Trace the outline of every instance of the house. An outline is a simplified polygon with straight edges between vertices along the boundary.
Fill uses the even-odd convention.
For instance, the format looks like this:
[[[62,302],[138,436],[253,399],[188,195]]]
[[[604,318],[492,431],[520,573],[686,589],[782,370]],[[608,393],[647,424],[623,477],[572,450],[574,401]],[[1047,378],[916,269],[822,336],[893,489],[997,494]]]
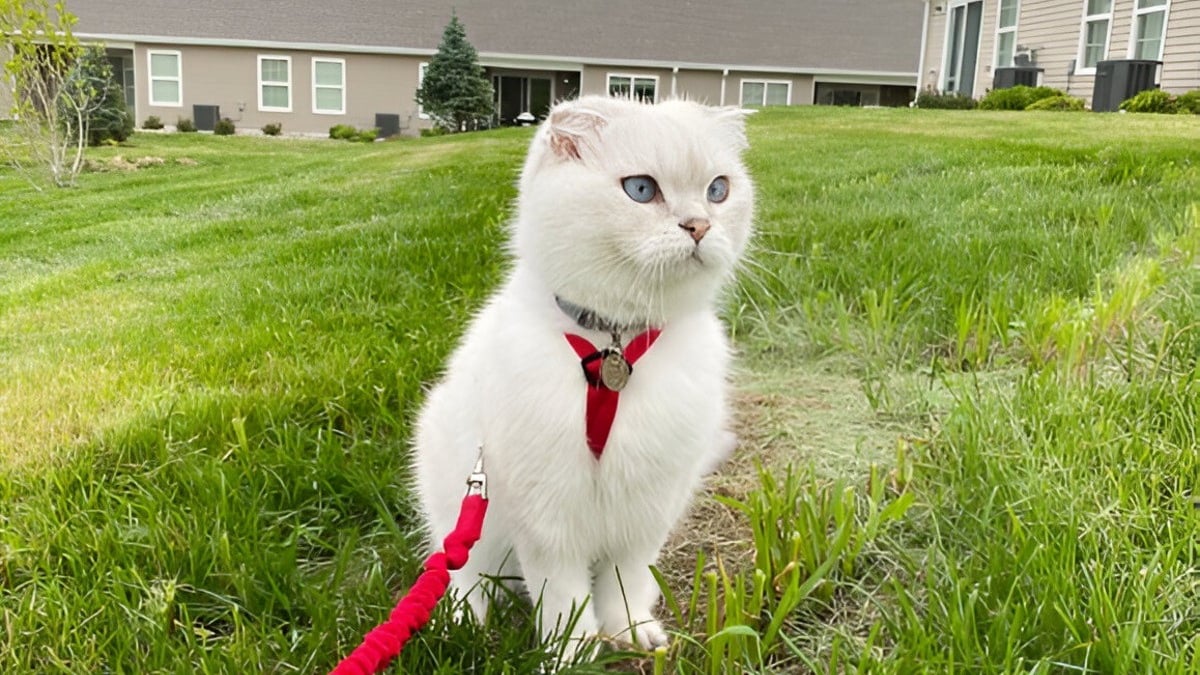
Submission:
[[[1040,69],[1040,84],[1053,87],[1091,102],[1096,82],[1097,64],[1104,61],[1140,60],[1161,62],[1152,79],[1165,90],[1178,93],[1200,88],[1200,0],[926,0],[926,17],[919,69],[921,88],[980,97],[993,87],[995,70],[1025,63]]]
[[[512,124],[523,111],[542,116],[554,100],[592,93],[628,94],[653,101],[676,95],[723,105],[907,105],[915,93],[922,14],[921,0],[751,0],[741,3],[695,0],[686,3],[646,0],[610,0],[603,2],[448,0],[283,0],[186,2],[165,0],[111,0],[103,3],[78,0],[67,7],[80,18],[74,32],[82,39],[106,44],[139,124],[152,114],[171,126],[179,118],[218,112],[246,130],[279,121],[287,132],[324,133],[334,124],[375,127],[377,114],[389,115],[407,133],[431,124],[414,103],[414,94],[453,10],[461,18],[494,86],[497,122]]]

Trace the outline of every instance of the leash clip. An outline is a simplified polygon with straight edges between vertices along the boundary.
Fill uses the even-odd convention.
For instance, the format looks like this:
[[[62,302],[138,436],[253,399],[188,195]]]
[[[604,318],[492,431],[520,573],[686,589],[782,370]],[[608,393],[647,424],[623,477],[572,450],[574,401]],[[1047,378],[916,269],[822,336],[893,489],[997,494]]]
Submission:
[[[468,477],[466,482],[467,486],[467,496],[476,495],[481,496],[484,500],[488,500],[487,477],[484,471],[484,464],[482,447],[480,447],[480,451],[472,473]]]

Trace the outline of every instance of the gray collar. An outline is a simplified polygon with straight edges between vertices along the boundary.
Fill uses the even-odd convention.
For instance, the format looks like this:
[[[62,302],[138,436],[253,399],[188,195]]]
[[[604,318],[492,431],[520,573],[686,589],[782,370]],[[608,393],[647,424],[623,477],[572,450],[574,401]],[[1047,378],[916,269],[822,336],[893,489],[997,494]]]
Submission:
[[[647,324],[622,324],[599,315],[594,311],[571,302],[556,295],[555,300],[560,309],[580,326],[585,329],[606,332],[616,336],[622,333],[634,332],[647,329]]]

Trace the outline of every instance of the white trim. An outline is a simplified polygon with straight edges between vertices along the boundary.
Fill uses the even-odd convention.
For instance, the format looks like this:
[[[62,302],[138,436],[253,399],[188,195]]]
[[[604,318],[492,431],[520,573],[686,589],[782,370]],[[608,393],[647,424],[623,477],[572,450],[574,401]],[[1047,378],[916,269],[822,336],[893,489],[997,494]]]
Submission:
[[[974,97],[974,92],[978,84],[980,61],[979,57],[982,52],[983,23],[986,7],[984,0],[951,0],[946,8],[945,15],[946,36],[943,42],[941,72],[938,80],[940,83],[939,90],[945,93],[950,91],[947,86],[949,77],[948,68],[948,61],[950,53],[950,31],[953,24],[952,20],[953,10],[959,7],[963,7],[963,34],[964,44],[967,33],[966,23],[969,15],[969,5],[980,2],[980,24],[977,39],[975,59],[975,71],[972,75],[973,86],[971,91],[965,93],[969,97]],[[962,53],[960,55],[959,71],[956,75],[955,87],[954,92],[958,91],[962,78]]]
[[[182,55],[180,50],[169,50],[153,49],[147,51],[147,69],[148,102],[150,106],[183,108],[183,96],[182,73]],[[155,80],[164,81],[174,81],[178,86],[179,98],[174,102],[164,102],[155,100],[154,91],[154,84]],[[177,73],[175,77],[165,76],[154,76],[153,59],[154,55],[170,55],[176,57]]]
[[[1163,26],[1158,55],[1151,60],[1161,61],[1164,53],[1171,5],[1171,0],[1167,0],[1164,5],[1140,9],[1138,7],[1139,0],[1134,0],[1132,20],[1130,26],[1129,42],[1127,52],[1127,58],[1135,59],[1137,36],[1138,20],[1144,15],[1159,12],[1163,12]]]
[[[652,80],[654,87],[654,93],[652,102],[658,102],[659,98],[659,91],[660,79],[658,75],[630,73],[626,72],[606,72],[606,78],[605,93],[608,94],[611,92],[613,78],[626,78],[630,80],[630,98],[634,98],[638,80]]]
[[[1090,0],[1082,0],[1082,13],[1080,25],[1075,75],[1095,75],[1096,71],[1095,66],[1085,66],[1087,29],[1089,23],[1106,20],[1108,24],[1103,51],[1096,61],[1106,60],[1111,49],[1111,42],[1113,26],[1114,7],[1116,0],[1109,0],[1109,9],[1107,13],[1088,15],[1088,5]]]
[[[745,102],[744,88],[747,83],[763,84],[763,101],[757,105],[766,107],[767,90],[767,86],[771,84],[781,84],[786,85],[787,89],[786,101],[785,105],[791,106],[792,80],[773,80],[750,78],[741,78],[739,82],[739,106],[744,108],[747,104]],[[756,105],[751,103],[750,105]]]
[[[722,71],[720,105],[725,107],[726,103],[726,97],[727,79],[730,71],[726,69]]]
[[[997,6],[996,28],[993,43],[993,60],[992,58],[993,69],[1000,67],[1009,67],[1015,65],[1015,61],[1017,42],[1017,38],[1020,21],[1021,0],[1012,0],[1016,3],[1014,21],[1012,26],[1006,27],[1001,25],[1003,0],[999,0]],[[1010,33],[1013,35],[1012,54],[1013,63],[1001,64],[999,60],[1000,53],[999,50],[1000,36],[1006,33]]]
[[[314,57],[311,60],[312,104],[312,113],[320,115],[345,115],[347,98],[346,91],[346,79],[347,72],[345,59],[328,57]],[[341,85],[337,87],[330,85],[317,85],[317,63],[333,63],[341,66]],[[341,97],[340,109],[336,110],[318,108],[318,99],[317,92],[318,88],[331,89],[340,89]]]
[[[914,98],[910,105],[915,105],[916,99],[922,92],[922,83],[925,77],[924,68],[928,45],[927,41],[931,7],[931,0],[923,0],[924,7],[923,14],[922,32],[920,42],[920,49]],[[813,88],[815,96],[815,83]]]
[[[258,111],[263,112],[274,112],[291,113],[293,106],[293,92],[292,88],[293,78],[292,57],[288,55],[266,54],[258,54],[256,62],[257,66],[256,72]],[[283,82],[274,81],[264,82],[262,78],[262,66],[264,60],[283,61],[287,62],[287,80]],[[268,84],[274,86],[287,86],[288,103],[286,107],[265,106],[263,102],[263,86]]]
[[[425,72],[429,65],[429,62],[422,62],[418,64],[418,79],[417,88],[419,90],[423,83]],[[426,120],[431,119],[430,115],[424,112],[422,106],[418,105],[417,109],[419,119]]]
[[[903,78],[912,79],[918,74],[912,71],[882,71],[796,66],[773,66],[700,62],[598,58],[594,57],[580,58],[551,55],[539,56],[501,52],[479,52],[480,64],[486,67],[502,67],[556,70],[581,70],[583,66],[610,66],[628,68],[656,68],[665,69],[677,67],[681,70],[696,70],[809,75],[847,75]],[[75,33],[75,37],[86,40],[121,41],[133,43],[196,46],[243,47],[266,51],[292,50],[357,54],[397,55],[429,57],[436,53],[436,49],[424,49],[323,43],[229,39],[98,33]]]

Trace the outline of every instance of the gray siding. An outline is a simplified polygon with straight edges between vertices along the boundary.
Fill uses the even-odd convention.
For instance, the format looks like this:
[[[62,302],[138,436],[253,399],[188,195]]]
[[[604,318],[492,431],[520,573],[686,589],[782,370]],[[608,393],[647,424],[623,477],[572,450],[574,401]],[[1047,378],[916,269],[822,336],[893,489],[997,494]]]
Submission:
[[[192,118],[194,104],[219,105],[222,116],[231,118],[239,129],[259,129],[267,123],[282,123],[284,132],[324,133],[334,124],[348,124],[362,128],[374,127],[374,113],[400,113],[402,127],[428,126],[419,119],[413,96],[417,86],[421,57],[362,54],[331,54],[303,51],[140,44],[135,49],[138,125],[149,115],[159,116],[166,125],[174,125],[179,117]],[[182,78],[182,103],[180,107],[149,105],[148,51],[158,49],[175,50],[181,52]],[[343,114],[313,113],[312,60],[313,56],[345,58],[346,109]],[[258,59],[258,55],[291,57],[292,112],[260,111],[258,105]]]

